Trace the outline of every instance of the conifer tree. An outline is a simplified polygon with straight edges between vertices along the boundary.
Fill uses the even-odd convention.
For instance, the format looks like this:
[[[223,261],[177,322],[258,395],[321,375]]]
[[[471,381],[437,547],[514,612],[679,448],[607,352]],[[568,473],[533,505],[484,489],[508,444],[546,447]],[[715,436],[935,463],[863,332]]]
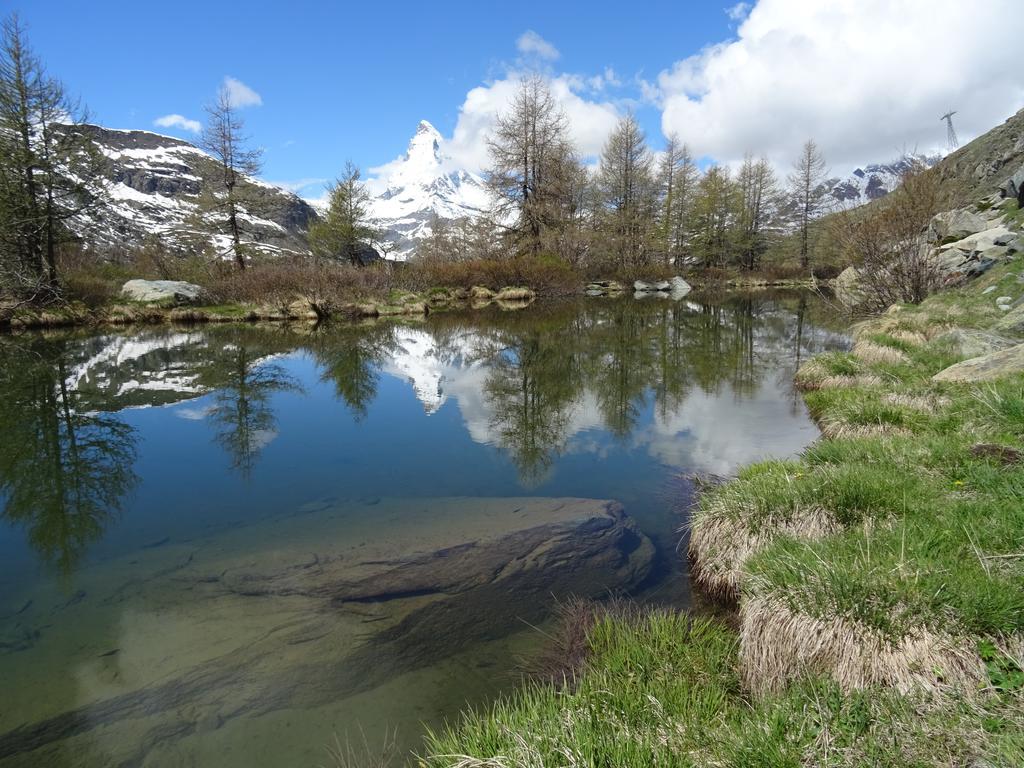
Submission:
[[[229,91],[225,86],[218,91],[216,100],[205,107],[207,118],[199,145],[213,158],[216,167],[214,184],[216,191],[213,198],[203,206],[211,209],[218,230],[225,228],[232,244],[232,254],[239,269],[246,268],[245,250],[242,241],[242,229],[240,214],[245,213],[244,177],[258,174],[262,166],[260,149],[250,149],[245,146],[249,138],[244,132],[244,123],[231,99]]]
[[[58,251],[71,237],[67,222],[86,213],[103,196],[106,160],[96,149],[86,125],[87,113],[68,93],[60,80],[48,74],[41,60],[31,50],[21,21],[13,14],[5,19],[0,30],[0,283],[13,292],[39,301],[59,296]]]
[[[310,246],[314,254],[320,257],[348,262],[355,266],[360,264],[360,257],[367,247],[378,238],[378,234],[369,217],[368,210],[370,196],[361,180],[361,170],[349,160],[341,177],[328,187],[329,201],[326,213],[310,227],[309,236]]]

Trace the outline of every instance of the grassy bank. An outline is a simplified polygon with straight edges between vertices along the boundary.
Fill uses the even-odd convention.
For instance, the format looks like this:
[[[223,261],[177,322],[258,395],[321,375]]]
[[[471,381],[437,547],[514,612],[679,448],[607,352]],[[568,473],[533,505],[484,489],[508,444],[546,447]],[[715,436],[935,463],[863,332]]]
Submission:
[[[673,614],[604,618],[590,631],[588,660],[565,685],[536,684],[486,712],[471,713],[429,741],[427,763],[441,766],[644,765],[775,766],[1024,766],[1024,373],[991,374],[982,382],[935,381],[932,376],[962,360],[1021,340],[1006,312],[995,307],[996,296],[1024,294],[1024,259],[1019,258],[974,283],[856,325],[853,350],[811,360],[796,377],[824,437],[794,461],[768,461],[746,468],[735,480],[706,492],[693,512],[690,548],[695,584],[738,605],[739,631]]]

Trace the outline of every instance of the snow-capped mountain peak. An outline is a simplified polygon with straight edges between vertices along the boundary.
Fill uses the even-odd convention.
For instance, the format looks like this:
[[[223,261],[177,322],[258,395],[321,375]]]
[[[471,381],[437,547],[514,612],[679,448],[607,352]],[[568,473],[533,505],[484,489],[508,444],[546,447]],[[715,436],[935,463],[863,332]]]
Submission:
[[[431,233],[430,223],[434,217],[450,220],[478,216],[489,207],[490,197],[482,178],[466,170],[448,171],[443,137],[431,123],[421,119],[404,155],[380,168],[380,175],[371,182],[371,188],[380,190],[371,203],[370,213],[384,232],[389,259],[405,260],[414,249],[417,241]]]

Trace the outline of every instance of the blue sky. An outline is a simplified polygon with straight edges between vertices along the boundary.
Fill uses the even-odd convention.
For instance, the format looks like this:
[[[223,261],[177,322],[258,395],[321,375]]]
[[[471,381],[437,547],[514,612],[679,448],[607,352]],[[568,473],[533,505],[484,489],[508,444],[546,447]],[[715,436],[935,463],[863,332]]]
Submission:
[[[348,158],[367,169],[387,163],[402,152],[420,119],[428,119],[444,134],[459,165],[480,167],[487,124],[506,102],[519,73],[538,70],[550,77],[586,154],[594,155],[617,115],[634,108],[656,146],[667,131],[677,132],[703,156],[730,164],[749,150],[785,167],[806,137],[817,138],[834,168],[887,159],[903,149],[935,149],[946,136],[937,119],[948,107],[960,110],[958,128],[965,139],[983,132],[1024,105],[1024,85],[1013,57],[1020,44],[1010,19],[1020,15],[1015,0],[946,0],[756,0],[752,3],[438,2],[396,3],[236,2],[151,2],[43,0],[0,0],[0,10],[17,10],[28,25],[30,41],[52,71],[89,105],[96,121],[112,127],[152,129],[192,139],[187,129],[154,127],[155,119],[174,113],[195,121],[226,76],[236,78],[260,97],[242,112],[255,143],[266,148],[264,178],[285,183],[334,176]]]
[[[243,110],[253,140],[266,147],[264,175],[270,179],[292,180],[332,175],[348,157],[364,167],[381,165],[401,153],[420,119],[429,119],[446,136],[453,131],[465,93],[489,78],[502,76],[521,56],[516,39],[529,28],[558,47],[558,71],[597,73],[611,67],[625,81],[615,98],[634,96],[633,75],[653,77],[668,64],[729,33],[730,20],[720,4],[710,3],[683,12],[679,3],[652,3],[640,14],[624,14],[612,4],[530,2],[514,3],[466,2],[367,3],[279,2],[64,2],[3,2],[6,11],[16,9],[29,27],[30,40],[50,69],[87,103],[96,121],[112,127],[154,129],[153,120],[170,113],[201,120],[201,104],[210,99],[225,76],[235,77],[261,95],[262,105]],[[652,131],[658,132],[658,110],[649,107],[643,116]],[[164,132],[189,138],[188,131],[160,128]],[[651,16],[668,22],[651,25]]]

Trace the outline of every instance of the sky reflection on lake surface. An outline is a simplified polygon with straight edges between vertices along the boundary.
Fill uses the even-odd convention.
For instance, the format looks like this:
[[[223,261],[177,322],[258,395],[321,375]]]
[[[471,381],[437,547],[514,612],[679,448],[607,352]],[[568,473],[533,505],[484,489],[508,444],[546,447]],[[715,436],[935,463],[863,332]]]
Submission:
[[[535,646],[539,638],[523,624],[544,621],[554,600],[583,592],[623,591],[678,604],[688,599],[675,546],[690,473],[727,474],[761,457],[794,455],[818,435],[790,381],[800,358],[847,342],[822,324],[816,299],[765,294],[708,301],[588,301],[537,305],[526,311],[436,315],[417,323],[377,323],[319,328],[234,326],[0,337],[0,680],[0,765],[316,765],[333,735],[360,725],[374,738],[397,726],[403,748],[416,746],[422,722],[436,724],[470,702],[484,702],[516,678],[511,656]],[[571,547],[581,567],[509,571],[539,537]],[[571,498],[616,500],[630,518],[619,518],[617,507],[565,501]]]

